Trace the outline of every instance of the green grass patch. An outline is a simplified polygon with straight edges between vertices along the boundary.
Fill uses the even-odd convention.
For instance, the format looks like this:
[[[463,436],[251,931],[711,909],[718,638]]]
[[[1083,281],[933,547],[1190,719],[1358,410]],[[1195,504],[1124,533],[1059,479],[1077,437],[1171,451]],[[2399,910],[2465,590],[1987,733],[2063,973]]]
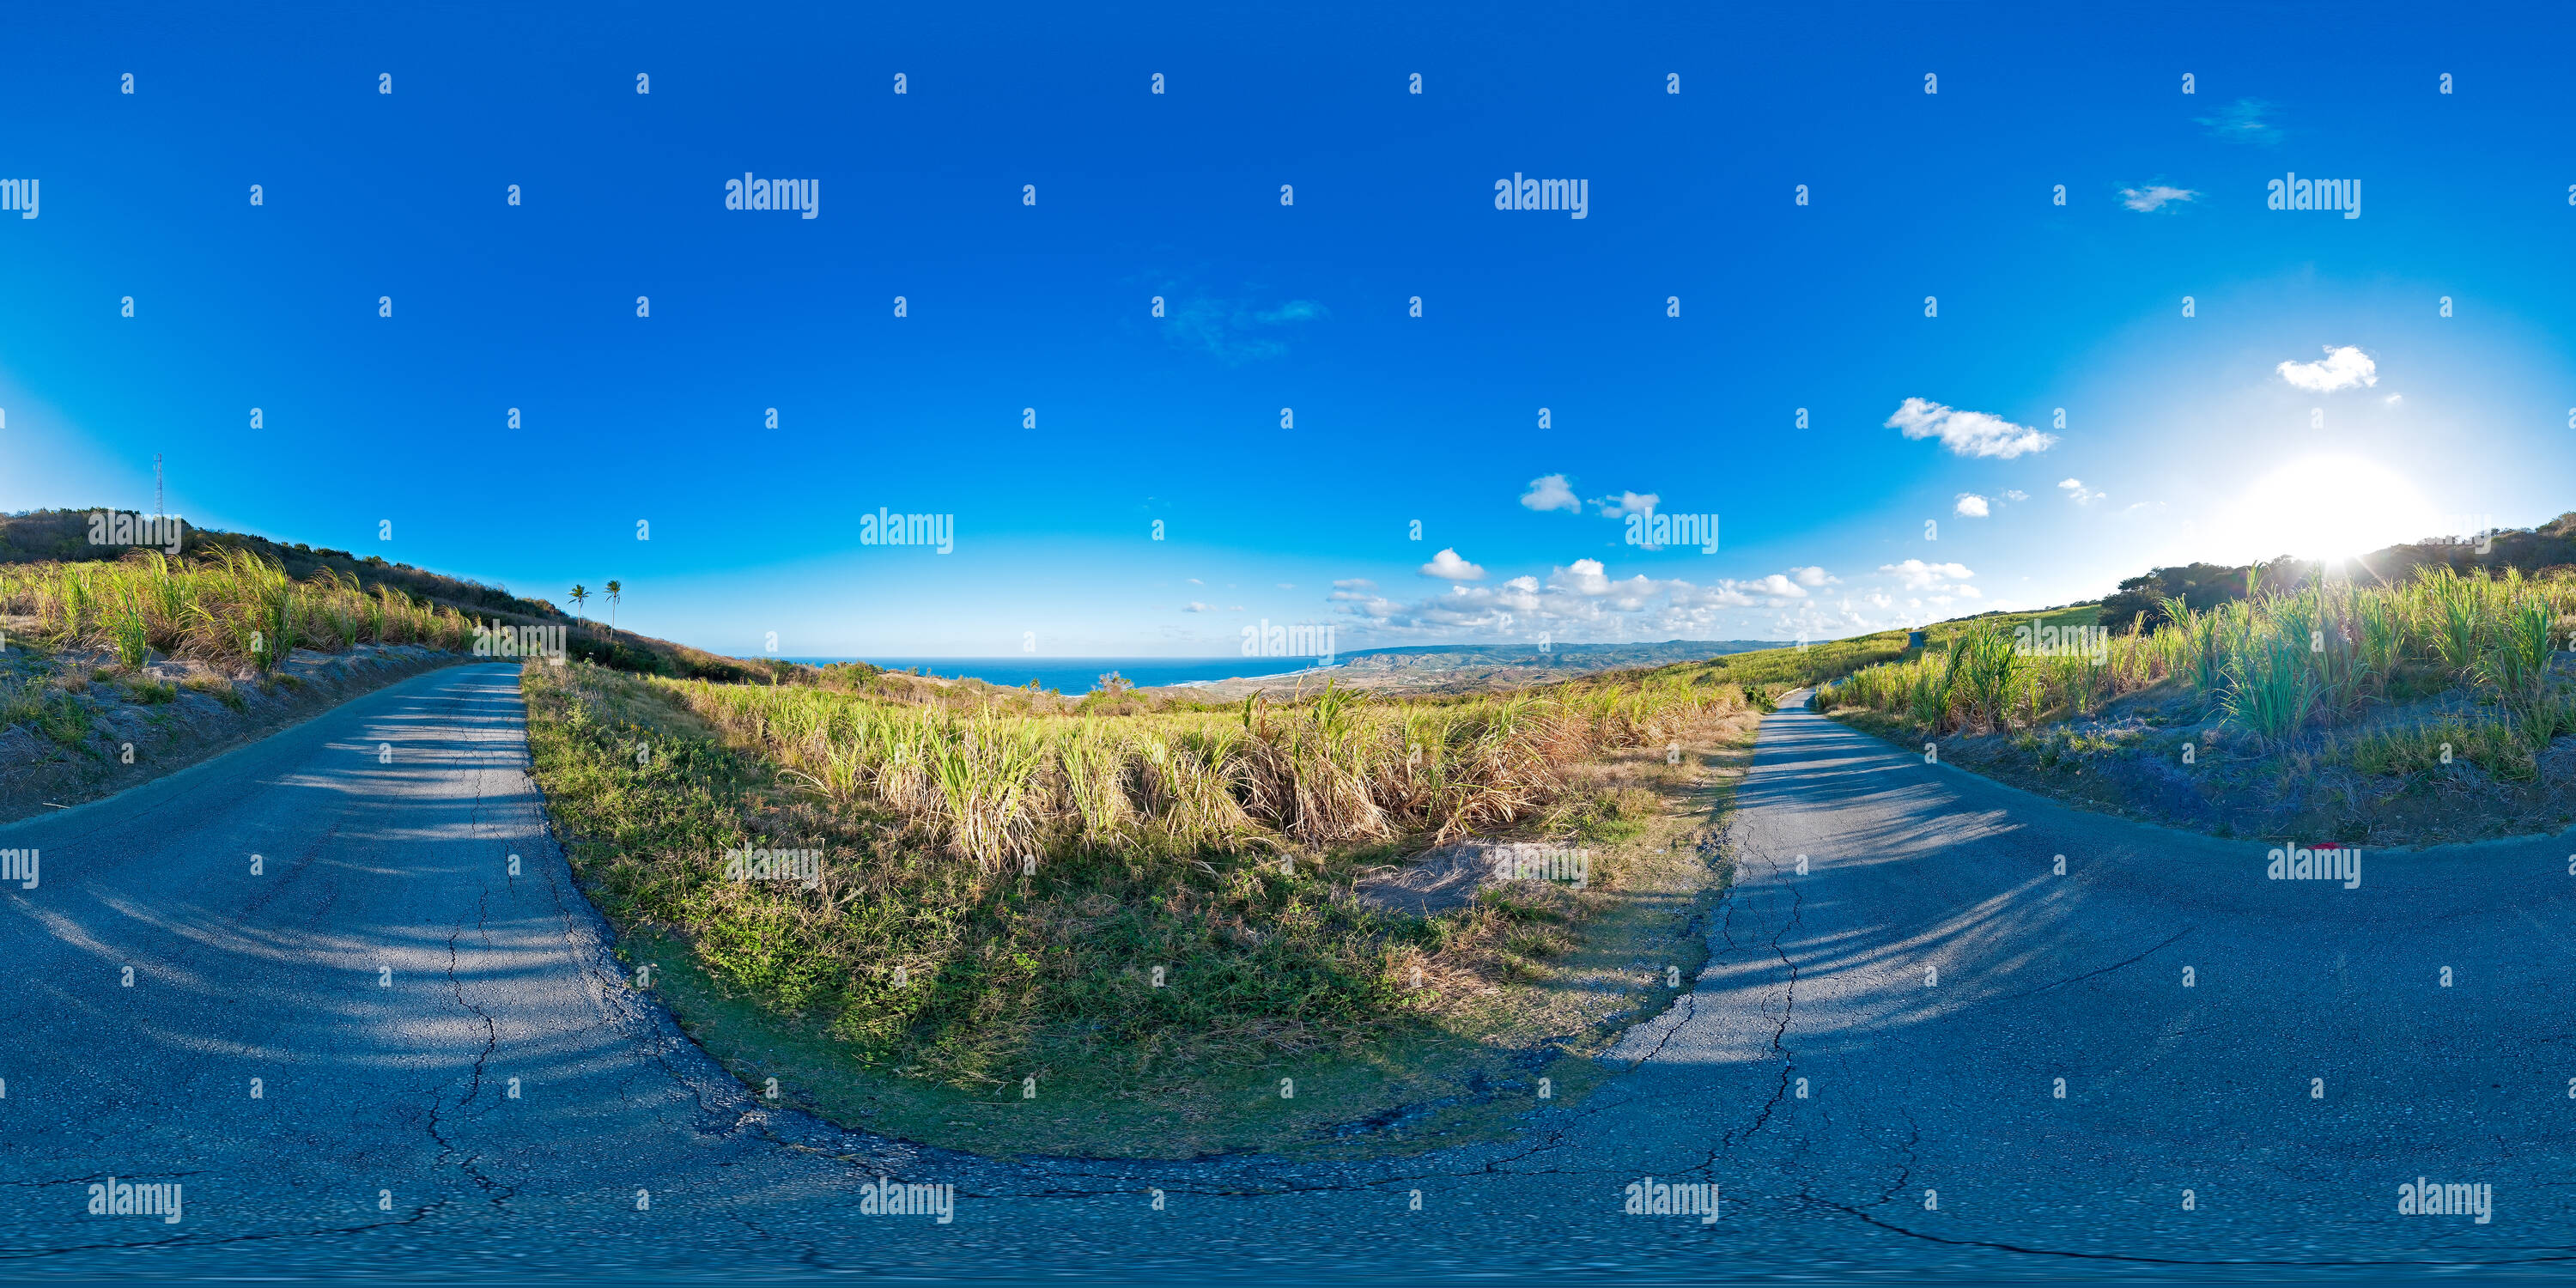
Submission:
[[[146,705],[158,705],[174,701],[178,690],[174,684],[146,675],[136,674],[119,677],[118,682],[129,701]]]
[[[87,741],[93,722],[88,706],[63,686],[41,682],[30,683],[0,676],[0,728],[23,724],[65,748],[78,748]]]
[[[2503,782],[2533,782],[2539,775],[2533,748],[2520,729],[2509,721],[2453,717],[2417,725],[2372,730],[2332,742],[2325,758],[2367,775],[2401,777],[2436,773],[2455,763],[2468,762]]]
[[[1019,1080],[980,1090],[894,1073],[853,1060],[849,1044],[815,1019],[778,1015],[702,963],[685,940],[667,931],[642,929],[623,938],[620,954],[630,965],[653,964],[655,989],[693,1039],[764,1100],[777,1079],[777,1103],[866,1131],[994,1156],[1060,1155],[1169,1159],[1254,1149],[1309,1158],[1416,1152],[1508,1136],[1521,1118],[1540,1106],[1538,1079],[1549,1078],[1550,1103],[1576,1101],[1611,1073],[1596,1061],[1557,1051],[1532,1058],[1429,1025],[1405,1027],[1358,1049],[1237,1063],[1179,1058],[1157,1050],[1113,1047],[1060,1054]]]
[[[240,692],[238,686],[226,678],[214,675],[191,675],[180,682],[182,688],[214,697],[232,710],[238,712],[246,709],[247,701]]]

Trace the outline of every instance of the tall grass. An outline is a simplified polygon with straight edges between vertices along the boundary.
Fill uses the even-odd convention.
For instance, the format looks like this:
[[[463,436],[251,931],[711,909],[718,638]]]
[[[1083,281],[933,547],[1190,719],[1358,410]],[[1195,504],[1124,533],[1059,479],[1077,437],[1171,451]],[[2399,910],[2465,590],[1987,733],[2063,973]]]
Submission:
[[[2277,741],[2348,720],[2377,698],[2393,698],[2392,684],[2468,685],[2481,700],[2494,704],[2534,748],[2576,728],[2576,704],[2553,663],[2576,629],[2576,579],[2527,580],[2516,570],[2498,578],[2432,566],[2404,583],[2370,587],[2338,584],[2265,594],[2202,611],[2168,600],[2166,624],[2142,634],[2143,615],[2098,658],[2085,653],[2023,656],[1999,619],[1981,619],[1953,636],[1946,650],[1859,670],[1819,693],[1817,707],[1853,706],[1905,717],[1936,733],[1977,727],[1994,732],[2092,712],[2113,698],[2169,682],[2180,686],[2262,740]]]
[[[2282,605],[2276,613],[2250,612],[2236,615],[2237,630],[2222,667],[2227,683],[2220,700],[2225,711],[2242,726],[2267,739],[2281,739],[2301,728],[2316,708],[2320,681],[2319,668],[2312,660],[2310,618],[2296,605]]]
[[[152,655],[199,660],[220,668],[273,670],[299,646],[337,652],[363,640],[384,644],[418,643],[449,650],[463,649],[472,639],[473,621],[451,608],[428,604],[385,584],[369,595],[354,579],[324,569],[305,581],[292,580],[279,565],[241,549],[217,548],[210,557],[183,563],[156,551],[138,551],[119,563],[75,562],[0,567],[0,612],[34,617],[33,634],[55,646],[110,650],[126,668],[140,668]]]
[[[957,857],[998,873],[1028,855],[1137,849],[1165,856],[1372,843],[1410,835],[1445,840],[1511,825],[1536,815],[1560,792],[1569,765],[1605,749],[1661,744],[1712,710],[1740,710],[1749,704],[1741,689],[1665,676],[1623,681],[1584,680],[1550,689],[1445,703],[1378,702],[1336,685],[1287,706],[1250,698],[1239,711],[1162,712],[1119,717],[961,713],[824,689],[655,681],[691,710],[780,764],[785,775],[823,799],[885,810]]]
[[[699,960],[767,1008],[822,1023],[865,1064],[991,1087],[1054,1061],[1186,1062],[1204,1054],[1233,1061],[1359,1041],[1453,987],[1472,997],[1480,961],[1570,929],[1578,895],[1549,889],[1427,920],[1382,913],[1348,895],[1365,867],[1389,859],[1394,843],[1518,823],[1554,827],[1588,752],[1696,736],[1701,717],[1742,708],[1742,690],[1699,673],[1576,682],[1549,690],[1460,700],[1379,701],[1333,686],[1297,701],[1114,716],[963,710],[806,686],[733,685],[628,676],[581,665],[525,668],[532,764],[602,907],[615,919],[678,928]],[[814,892],[721,879],[726,848],[821,845],[829,856]],[[648,738],[658,753],[640,765],[630,748]]]

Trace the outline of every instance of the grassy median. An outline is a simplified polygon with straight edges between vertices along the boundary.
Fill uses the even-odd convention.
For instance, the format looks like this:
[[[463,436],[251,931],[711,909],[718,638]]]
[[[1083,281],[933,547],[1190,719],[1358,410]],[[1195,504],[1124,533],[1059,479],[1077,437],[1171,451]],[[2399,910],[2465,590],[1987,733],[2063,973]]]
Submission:
[[[1693,921],[1723,877],[1704,842],[1752,735],[1742,691],[1689,673],[1468,703],[1359,705],[1344,698],[1132,717],[1011,717],[841,693],[644,679],[577,665],[525,669],[534,765],[588,891],[621,930],[623,952],[660,964],[658,989],[704,1045],[752,1086],[850,1125],[983,1152],[1173,1157],[1251,1148],[1301,1152],[1422,1148],[1495,1132],[1549,1097],[1577,1097],[1601,1072],[1587,1057],[1620,1028],[1669,1001],[1667,967],[1698,964]],[[1357,896],[1365,875],[1426,842],[1473,833],[1559,840],[1595,855],[1586,887],[1517,881],[1431,917],[1384,910]],[[759,855],[810,855],[820,863],[763,880]]]

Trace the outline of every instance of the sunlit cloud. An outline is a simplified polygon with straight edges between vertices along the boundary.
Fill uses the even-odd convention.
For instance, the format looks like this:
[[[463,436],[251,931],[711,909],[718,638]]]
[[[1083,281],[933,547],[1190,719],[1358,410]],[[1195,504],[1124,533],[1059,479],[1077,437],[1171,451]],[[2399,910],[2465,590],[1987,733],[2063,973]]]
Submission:
[[[1959,456],[2011,459],[2026,453],[2045,451],[2058,440],[2054,436],[1983,412],[1959,410],[1918,397],[1908,397],[1884,425],[1899,428],[1907,439],[1938,438],[1943,445]]]
[[[2122,204],[2129,210],[2140,212],[2155,212],[2169,204],[2194,202],[2200,194],[2193,190],[2158,184],[2137,188],[2125,188],[2121,190]]]
[[[1421,575],[1455,581],[1469,581],[1482,580],[1486,574],[1485,569],[1466,560],[1457,554],[1454,549],[1444,548],[1430,561],[1420,567]]]
[[[2377,381],[2375,361],[2355,346],[2323,346],[2327,356],[2322,360],[2303,363],[2283,361],[2275,368],[2279,375],[2292,386],[2308,392],[2327,393],[2352,388],[2376,385]]]
[[[1566,475],[1552,474],[1531,480],[1528,491],[1520,497],[1520,504],[1535,511],[1564,510],[1580,514],[1583,502],[1571,490]]]

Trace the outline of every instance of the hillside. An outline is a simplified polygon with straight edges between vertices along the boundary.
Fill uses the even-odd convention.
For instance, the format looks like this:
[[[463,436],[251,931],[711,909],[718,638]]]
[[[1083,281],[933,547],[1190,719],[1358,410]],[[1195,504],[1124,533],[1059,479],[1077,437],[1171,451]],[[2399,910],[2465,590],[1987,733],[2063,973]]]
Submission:
[[[2359,586],[2400,585],[2413,581],[2420,570],[2446,568],[2463,577],[2481,569],[2494,576],[2517,570],[2528,577],[2576,569],[2576,510],[2531,529],[2501,529],[2482,534],[2453,535],[2386,547],[2360,557],[2341,568],[2285,557],[2257,565],[2192,564],[2158,568],[2125,580],[2102,603],[2098,624],[2128,631],[2143,613],[2150,628],[2166,623],[2164,601],[2174,597],[2196,612],[2243,600],[2250,594],[2283,594],[2347,579]]]
[[[565,628],[567,654],[626,671],[736,682],[776,682],[798,669],[788,663],[726,657],[568,615],[547,599],[522,597],[503,588],[353,552],[190,525],[184,528],[175,566],[202,566],[238,552],[275,566],[293,583],[312,583],[318,578],[346,579],[365,597],[390,588],[435,609],[450,609],[476,621],[507,626],[559,626]],[[17,592],[23,603],[0,602],[0,620],[14,614],[39,617],[37,564],[72,569],[149,557],[142,548],[89,544],[92,507],[0,514],[0,571],[0,583],[30,588]],[[165,638],[175,648],[178,629],[173,622]],[[14,629],[29,632],[37,623],[21,619]]]
[[[2254,595],[2225,594],[2207,608],[2174,602],[2171,619],[2136,632],[2018,638],[2000,623],[1976,625],[1924,654],[1861,669],[1816,694],[1814,707],[1913,750],[1936,743],[1939,759],[2072,804],[2218,835],[2414,846],[2554,831],[2576,821],[2576,703],[2565,645],[2576,637],[2576,571],[2551,564],[2531,578],[2508,562],[2501,577],[2474,566],[2465,577],[2438,559],[2389,584],[2357,579],[2257,581]],[[2550,557],[2567,524],[2495,544],[2497,557]]]
[[[1653,643],[1554,644],[1542,650],[1537,644],[1409,646],[1362,650],[1344,654],[1326,676],[1338,685],[1389,696],[1486,693],[1553,683],[1577,677],[1619,671],[1651,669],[1782,647],[1778,642],[1673,640]],[[1275,698],[1320,686],[1325,678],[1308,673],[1252,677],[1190,687],[1186,692],[1202,701],[1236,701],[1260,692]]]
[[[1543,648],[1534,644],[1482,645],[1429,645],[1360,650],[1343,655],[1343,662],[1354,670],[1384,669],[1388,670],[1481,665],[1575,665],[1600,669],[1662,665],[1722,655],[1783,647],[1782,641],[1745,641],[1672,640],[1655,643],[1556,644]]]

